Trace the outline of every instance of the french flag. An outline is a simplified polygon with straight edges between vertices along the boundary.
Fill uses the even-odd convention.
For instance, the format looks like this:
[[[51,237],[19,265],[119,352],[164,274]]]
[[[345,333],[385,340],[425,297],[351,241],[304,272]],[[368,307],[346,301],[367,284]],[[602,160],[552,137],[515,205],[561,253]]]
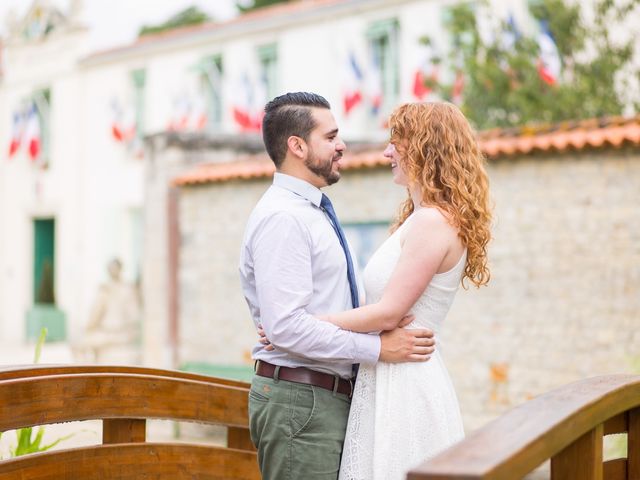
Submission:
[[[24,143],[27,149],[31,161],[35,161],[39,157],[41,149],[40,126],[40,121],[35,103],[32,103],[27,114],[24,138]]]
[[[261,127],[262,119],[264,112],[261,111],[256,114],[253,113],[253,107],[255,103],[254,89],[249,77],[246,73],[243,76],[241,84],[239,100],[233,108],[233,114],[234,120],[243,132],[255,132],[260,131]]]
[[[561,59],[556,44],[548,27],[548,21],[540,21],[540,31],[538,35],[538,44],[540,52],[540,56],[538,60],[537,69],[540,78],[546,83],[553,86],[557,83],[561,70]]]
[[[12,134],[9,146],[9,158],[12,158],[16,154],[20,147],[22,143],[24,132],[25,122],[24,120],[25,116],[23,112],[19,111],[13,113],[12,130]]]
[[[432,50],[430,46],[425,46],[419,65],[414,74],[413,79],[413,85],[412,92],[415,98],[422,100],[430,94],[433,90],[432,85],[437,83],[439,75],[438,67],[433,58]]]
[[[363,80],[363,75],[353,52],[350,52],[349,55],[346,76],[346,84],[343,97],[344,114],[347,115],[362,101],[361,85]]]
[[[457,105],[461,105],[463,100],[464,80],[464,72],[459,68],[456,72],[455,78],[452,87],[451,99],[453,103]]]
[[[117,100],[114,99],[111,104],[113,117],[111,127],[111,134],[116,141],[121,143],[130,141],[136,136],[136,126],[135,113],[133,108],[128,108],[125,113]]]
[[[185,94],[182,94],[173,104],[173,112],[166,130],[173,131],[180,131],[186,129],[189,123],[191,107],[189,100]]]
[[[207,124],[208,118],[206,110],[205,101],[201,98],[197,98],[194,102],[190,117],[190,128],[194,130],[201,130],[205,128]]]

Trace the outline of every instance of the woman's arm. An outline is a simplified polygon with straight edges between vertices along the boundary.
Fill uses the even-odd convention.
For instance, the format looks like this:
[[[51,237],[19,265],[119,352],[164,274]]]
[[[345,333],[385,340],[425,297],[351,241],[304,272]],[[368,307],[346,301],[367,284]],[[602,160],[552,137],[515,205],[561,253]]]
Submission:
[[[442,263],[457,235],[456,229],[451,226],[443,215],[436,209],[429,208],[415,212],[410,225],[408,225],[400,257],[379,302],[335,314],[317,316],[322,320],[330,322],[343,329],[358,332],[366,332],[395,329],[425,290]]]

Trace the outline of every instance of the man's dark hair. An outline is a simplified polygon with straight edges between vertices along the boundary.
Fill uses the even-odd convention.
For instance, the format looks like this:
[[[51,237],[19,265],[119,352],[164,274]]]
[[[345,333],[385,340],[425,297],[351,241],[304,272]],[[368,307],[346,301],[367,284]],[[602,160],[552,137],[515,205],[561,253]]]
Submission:
[[[262,123],[262,131],[264,143],[268,154],[278,169],[284,160],[287,149],[287,139],[291,136],[298,136],[307,141],[311,132],[316,126],[310,107],[330,109],[330,104],[325,98],[317,94],[305,92],[294,92],[278,96],[266,104],[264,117]]]

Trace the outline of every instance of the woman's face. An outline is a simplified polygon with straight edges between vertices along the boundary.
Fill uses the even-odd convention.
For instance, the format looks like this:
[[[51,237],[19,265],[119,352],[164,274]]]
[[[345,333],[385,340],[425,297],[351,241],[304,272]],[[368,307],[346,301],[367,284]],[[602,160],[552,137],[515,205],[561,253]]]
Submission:
[[[403,186],[408,186],[408,178],[404,169],[402,165],[402,160],[401,156],[397,151],[394,144],[389,143],[383,153],[384,156],[390,160],[394,183]]]

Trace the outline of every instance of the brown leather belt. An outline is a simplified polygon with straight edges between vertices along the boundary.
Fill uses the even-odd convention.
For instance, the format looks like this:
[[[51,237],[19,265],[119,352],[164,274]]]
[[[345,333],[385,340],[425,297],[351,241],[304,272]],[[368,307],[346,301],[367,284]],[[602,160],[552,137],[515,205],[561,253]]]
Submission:
[[[319,372],[302,367],[295,368],[280,366],[278,372],[277,379],[316,386],[351,397],[353,393],[353,380],[346,380],[339,377],[324,373]],[[256,375],[275,379],[276,366],[261,360],[257,362],[257,367],[255,371]]]

